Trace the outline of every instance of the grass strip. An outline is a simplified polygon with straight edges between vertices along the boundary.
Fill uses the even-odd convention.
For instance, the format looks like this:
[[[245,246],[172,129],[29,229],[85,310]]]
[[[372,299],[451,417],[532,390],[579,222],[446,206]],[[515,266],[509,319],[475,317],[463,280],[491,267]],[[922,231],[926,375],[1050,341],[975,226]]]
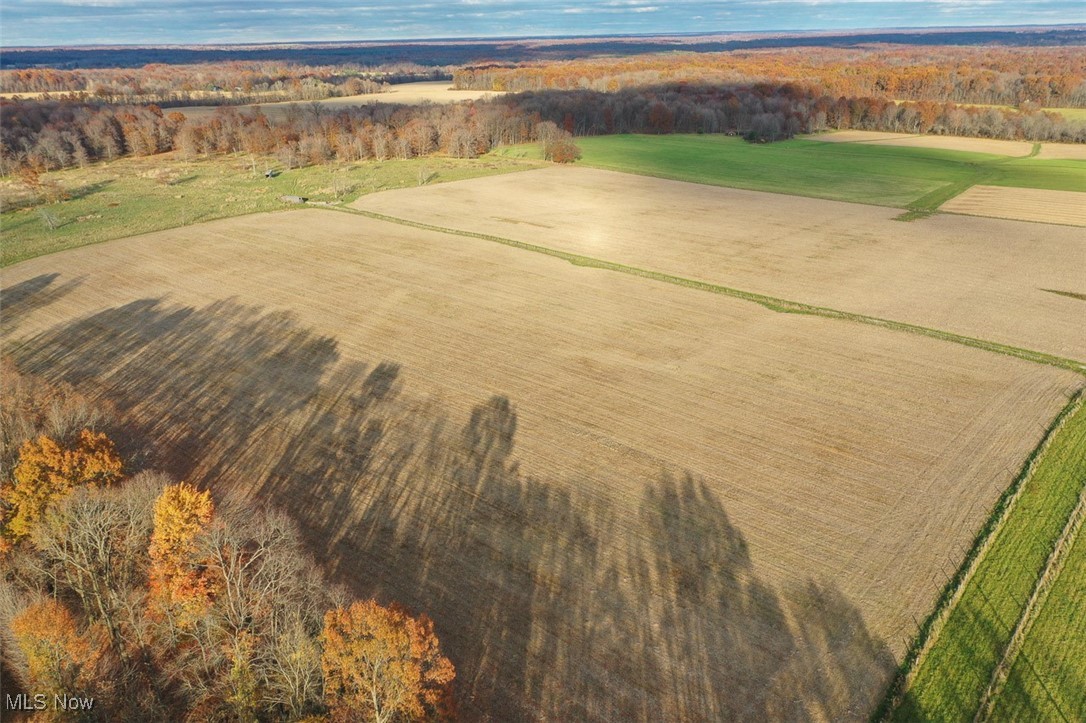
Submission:
[[[944,588],[931,615],[924,621],[874,719],[896,721],[939,720],[972,720],[978,712],[986,690],[1037,585],[1086,484],[1086,407],[1080,390],[1052,423],[1040,445],[1032,452],[1016,479],[1003,493],[959,568]]]
[[[332,210],[356,214],[378,220],[430,231],[488,241],[561,259],[578,266],[608,270],[741,299],[759,304],[768,309],[784,313],[805,314],[834,319],[842,319],[934,338],[1081,373],[1086,374],[1086,363],[1040,352],[961,335],[917,325],[802,303],[618,263],[488,234],[450,228],[399,218],[361,209],[337,207],[327,207]]]
[[[1079,530],[1062,571],[1054,582],[1011,668],[1005,686],[994,702],[990,720],[1000,723],[1015,723],[1028,720],[1063,721],[1086,721],[1086,617],[1083,612],[1086,607],[1086,535]]]
[[[993,673],[992,681],[985,693],[979,710],[975,719],[976,723],[982,723],[991,719],[995,707],[1005,687],[1008,675],[1046,602],[1054,583],[1060,576],[1086,516],[1086,486],[1080,494],[1077,506],[1068,520],[1049,558],[1003,656]],[[1047,689],[1042,678],[1041,684]]]

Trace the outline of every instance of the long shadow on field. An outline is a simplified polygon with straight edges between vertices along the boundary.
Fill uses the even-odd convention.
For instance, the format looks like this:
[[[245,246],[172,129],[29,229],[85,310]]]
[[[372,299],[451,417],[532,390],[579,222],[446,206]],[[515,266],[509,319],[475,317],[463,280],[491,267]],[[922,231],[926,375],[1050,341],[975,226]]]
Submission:
[[[302,407],[317,393],[321,378],[338,358],[335,340],[300,327],[289,313],[264,311],[225,300],[200,309],[168,305],[161,300],[143,299],[80,319],[26,341],[12,355],[22,370],[66,382],[88,394],[101,394],[114,403],[119,414],[132,423],[136,435],[152,443],[151,459],[161,468],[183,478],[198,473],[204,480],[214,480],[244,459],[254,439],[264,438],[277,424]]]
[[[517,412],[511,400],[493,396],[458,424],[441,404],[406,394],[399,365],[340,360],[335,340],[306,328],[290,315],[223,301],[198,309],[147,298],[64,325],[19,344],[14,358],[21,368],[109,398],[149,441],[154,465],[200,484],[241,491],[290,509],[334,578],[359,594],[397,601],[433,616],[444,648],[457,666],[458,701],[468,720],[755,720],[861,719],[870,712],[895,663],[883,644],[870,635],[858,610],[829,584],[810,582],[782,592],[759,578],[741,532],[731,523],[717,493],[702,480],[663,473],[643,484],[640,501],[615,500],[595,489],[594,480],[539,480],[521,471],[516,461]]]
[[[0,334],[6,335],[16,328],[20,322],[27,314],[57,301],[81,285],[83,281],[82,277],[71,279],[59,284],[54,284],[61,274],[55,273],[39,275],[10,287],[0,288]]]

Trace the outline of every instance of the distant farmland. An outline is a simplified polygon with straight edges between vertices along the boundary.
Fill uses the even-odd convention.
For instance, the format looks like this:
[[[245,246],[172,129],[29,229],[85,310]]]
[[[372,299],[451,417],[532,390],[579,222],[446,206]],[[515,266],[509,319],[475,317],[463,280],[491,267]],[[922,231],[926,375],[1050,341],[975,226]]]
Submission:
[[[928,137],[908,137],[909,146],[864,142],[823,142],[837,134],[765,144],[751,144],[735,136],[677,135],[620,135],[577,138],[584,155],[581,163],[604,169],[714,185],[928,211],[933,211],[948,198],[976,184],[1086,192],[1086,164],[1061,156],[1081,148],[1071,144],[1040,144],[1042,157],[1048,148],[1061,158],[1011,157],[1003,154],[970,152],[963,149],[977,147],[992,149],[992,140],[929,138],[932,143],[951,141],[961,150],[923,147]],[[518,145],[504,152],[528,155],[531,150]],[[993,144],[1003,150],[1003,140]]]
[[[23,367],[113,399],[157,444],[157,460],[193,482],[243,490],[290,508],[337,577],[361,592],[401,601],[434,616],[443,644],[458,666],[462,705],[469,716],[502,719],[865,719],[881,695],[894,664],[952,565],[1049,421],[1083,383],[1078,374],[912,334],[804,315],[782,314],[737,299],[571,263],[494,243],[324,210],[238,218],[141,236],[26,261],[3,271],[5,346]]]
[[[450,81],[424,81],[393,85],[388,92],[327,98],[316,101],[280,102],[230,107],[247,112],[257,107],[270,118],[277,120],[283,119],[291,112],[310,113],[317,103],[326,113],[349,107],[378,104],[393,104],[416,105],[426,103],[445,104],[479,99],[503,94],[497,91],[486,91],[453,89]],[[179,112],[192,119],[204,119],[212,115],[220,106],[205,106],[178,106],[168,110]]]
[[[697,185],[582,168],[552,168],[363,197],[354,204],[357,208],[445,227],[487,234],[799,302],[897,320],[1086,361],[1086,337],[1082,333],[1083,301],[1055,292],[1086,293],[1081,269],[1086,260],[1082,229],[943,215],[907,223],[894,221],[897,210]]]

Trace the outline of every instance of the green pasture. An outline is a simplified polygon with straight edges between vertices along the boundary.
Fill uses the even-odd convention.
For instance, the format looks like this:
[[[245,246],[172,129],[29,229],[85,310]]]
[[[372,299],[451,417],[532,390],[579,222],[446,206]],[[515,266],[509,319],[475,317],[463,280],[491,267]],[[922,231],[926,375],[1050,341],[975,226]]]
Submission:
[[[1028,720],[1071,721],[1086,721],[1086,535],[1080,529],[1065,564],[1043,604],[1022,648],[1012,666],[1004,688],[994,702],[991,719],[1011,723]]]
[[[174,153],[143,158],[130,158],[44,174],[45,185],[52,184],[67,199],[50,201],[47,190],[32,191],[15,177],[0,178],[0,200],[4,212],[0,216],[0,266],[74,247],[221,218],[291,208],[279,198],[284,195],[301,196],[317,202],[348,203],[364,193],[476,177],[533,167],[537,165],[499,157],[480,159],[428,158],[332,164],[286,169],[276,162],[234,155],[193,161],[179,160]],[[278,173],[272,178],[264,178],[264,171],[270,167]]]
[[[577,138],[582,154],[580,164],[605,169],[706,184],[895,207],[928,212],[975,184],[996,185],[1086,192],[1086,162],[1021,158],[946,150],[849,143],[828,143],[803,138],[768,144],[752,144],[734,136],[710,135],[620,135]],[[515,146],[498,152],[509,157],[538,158],[538,150],[531,146]]]

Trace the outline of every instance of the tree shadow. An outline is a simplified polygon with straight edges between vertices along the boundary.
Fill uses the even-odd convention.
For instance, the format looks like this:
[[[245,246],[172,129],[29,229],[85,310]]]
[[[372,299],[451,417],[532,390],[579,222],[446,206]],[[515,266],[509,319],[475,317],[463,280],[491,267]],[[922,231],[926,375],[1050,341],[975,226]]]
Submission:
[[[478,405],[460,425],[440,402],[408,394],[399,364],[340,359],[337,342],[300,324],[293,315],[223,300],[199,309],[146,298],[59,326],[22,342],[13,353],[20,368],[110,399],[146,443],[146,463],[198,484],[242,493],[289,510],[333,579],[360,595],[396,601],[433,617],[444,649],[457,666],[457,695],[463,717],[470,720],[854,720],[868,716],[895,666],[889,651],[868,630],[859,610],[827,581],[805,581],[782,591],[761,577],[742,534],[729,518],[715,489],[686,473],[630,482],[627,495],[596,490],[591,480],[541,480],[523,472],[516,459],[517,415],[514,403],[500,395]]]
[[[54,283],[61,277],[58,272],[39,275],[0,291],[0,334],[6,336],[16,329],[23,318],[34,311],[57,301],[80,286],[84,280],[82,276],[67,280],[59,284]]]
[[[86,184],[74,189],[67,191],[67,200],[73,200],[80,199],[95,195],[105,190],[115,183],[112,179],[107,179],[102,181]]]
[[[304,406],[317,391],[320,379],[338,357],[335,340],[300,327],[290,313],[270,312],[225,300],[200,308],[167,305],[161,299],[144,299],[94,314],[27,339],[11,355],[23,371],[71,384],[84,393],[107,397],[132,428],[132,435],[146,443],[146,461],[176,476],[213,479],[226,473],[254,441],[266,435],[281,419]]]

